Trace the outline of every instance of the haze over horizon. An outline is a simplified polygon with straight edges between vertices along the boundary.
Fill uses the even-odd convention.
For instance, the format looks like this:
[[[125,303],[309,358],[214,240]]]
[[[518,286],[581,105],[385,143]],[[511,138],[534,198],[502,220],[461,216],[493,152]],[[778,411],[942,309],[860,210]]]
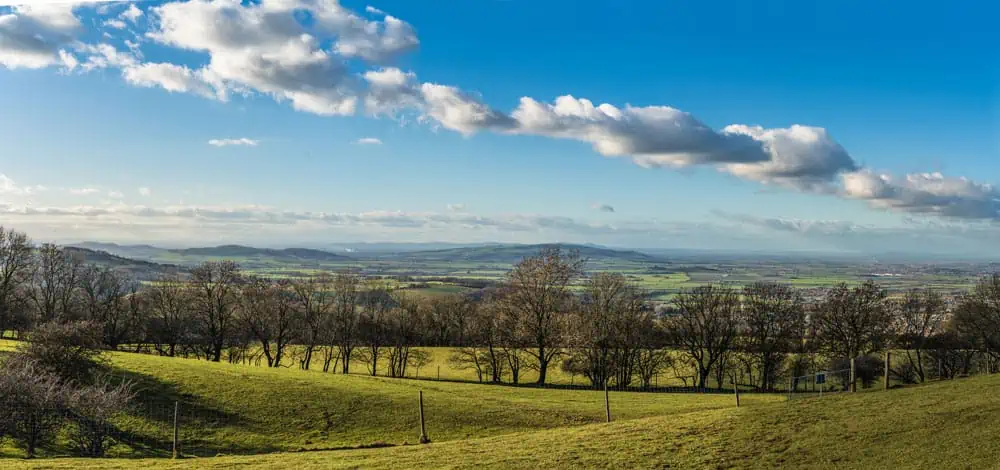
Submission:
[[[106,2],[0,0],[0,110],[0,142],[0,224],[24,231],[39,241],[171,245],[315,246],[381,240],[385,243],[591,243],[613,247],[874,253],[890,251],[965,256],[990,253],[1000,237],[1000,132],[995,19],[1000,6],[938,8],[931,2],[841,2],[823,7],[790,3],[632,6],[608,1],[444,1],[432,9],[406,1],[265,0],[243,3],[233,0]]]

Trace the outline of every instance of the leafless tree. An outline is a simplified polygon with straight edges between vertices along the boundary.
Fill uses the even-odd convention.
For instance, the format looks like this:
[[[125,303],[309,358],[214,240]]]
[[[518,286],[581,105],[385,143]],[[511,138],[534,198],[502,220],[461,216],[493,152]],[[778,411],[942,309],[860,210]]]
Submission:
[[[383,284],[376,284],[365,292],[362,301],[362,311],[359,326],[360,338],[364,345],[364,349],[360,357],[368,365],[369,373],[373,376],[377,375],[380,361],[391,339],[390,315],[397,306],[395,296],[390,288]]]
[[[892,316],[885,290],[872,281],[868,281],[852,289],[843,283],[832,288],[816,306],[810,320],[815,329],[819,349],[826,352],[834,359],[840,358],[844,359],[857,358],[880,350],[886,346],[890,336],[892,324]]]
[[[303,325],[301,334],[303,347],[303,357],[300,362],[300,369],[309,370],[315,350],[323,344],[325,331],[331,324],[330,316],[336,296],[333,284],[333,279],[328,273],[318,273],[320,274],[292,281],[292,289],[295,299],[295,307]],[[325,369],[330,368],[328,360]]]
[[[1000,356],[1000,274],[994,273],[979,280],[974,288],[963,296],[956,307],[954,317],[952,321],[955,332],[975,348],[989,352],[995,360]]]
[[[206,358],[215,362],[219,362],[233,326],[234,314],[237,303],[237,290],[242,277],[238,264],[231,261],[222,261],[218,262],[206,262],[191,271],[191,283],[193,302],[192,315],[204,343]]]
[[[487,380],[496,383],[502,382],[506,359],[499,344],[500,340],[499,324],[496,306],[490,299],[477,303],[470,302],[467,307],[461,331],[459,345],[453,349],[448,362],[457,369],[471,369],[475,371],[480,382]]]
[[[88,320],[101,325],[103,332],[103,340],[106,346],[115,350],[121,342],[125,340],[130,332],[131,324],[130,310],[127,299],[134,282],[112,268],[89,265],[83,267],[80,272],[80,284],[83,300],[84,317]]]
[[[73,426],[69,438],[80,454],[87,457],[104,457],[107,450],[115,443],[116,429],[113,420],[123,414],[130,406],[136,395],[134,383],[126,381],[115,381],[107,376],[94,385],[70,391],[67,395],[67,406]]]
[[[173,357],[177,352],[177,346],[184,341],[187,336],[189,321],[193,307],[192,296],[194,290],[190,288],[176,275],[167,275],[156,280],[148,290],[147,299],[150,312],[148,335],[158,352],[162,355]]]
[[[286,348],[295,336],[299,324],[287,283],[270,281],[257,277],[252,277],[245,282],[240,295],[241,303],[239,311],[239,317],[245,327],[260,344],[262,353],[266,359],[268,367],[280,367]]]
[[[63,425],[69,389],[60,378],[34,365],[31,361],[14,364],[6,364],[0,370],[0,437],[7,436],[24,449],[29,459],[35,457],[38,449],[54,441],[58,430]]]
[[[82,270],[83,262],[81,258],[65,251],[56,245],[48,243],[39,246],[34,267],[34,288],[30,290],[32,303],[39,323],[43,323],[55,320],[68,321],[75,318],[75,298],[78,291],[79,277]]]
[[[786,356],[795,346],[796,341],[801,342],[805,326],[806,313],[804,303],[800,294],[790,286],[769,282],[759,282],[743,287],[743,305],[741,311],[742,325],[745,329],[740,339],[743,351],[754,359],[748,369],[751,374],[758,368],[761,389],[767,391],[773,390],[776,384],[778,372]]]
[[[596,386],[604,385],[613,378],[618,386],[626,386],[631,382],[634,371],[636,355],[641,345],[642,328],[650,326],[651,310],[646,306],[642,294],[621,274],[599,273],[587,281],[578,311],[570,316],[569,344],[579,357],[578,361],[582,367],[581,372]]]
[[[0,336],[14,326],[16,316],[22,314],[26,307],[25,292],[30,287],[32,268],[32,243],[25,233],[5,229],[0,225]]]
[[[332,346],[336,346],[340,358],[342,362],[342,374],[349,374],[351,359],[359,340],[358,328],[359,324],[358,304],[361,282],[357,275],[347,272],[337,273],[333,283],[334,295],[332,307],[332,325],[331,332]]]
[[[395,292],[395,307],[390,312],[388,317],[390,344],[387,354],[390,377],[405,377],[407,368],[411,363],[411,349],[419,341],[421,309],[423,307],[417,299],[400,292]]]
[[[946,312],[943,298],[937,292],[929,289],[912,289],[907,291],[903,299],[895,304],[895,308],[899,346],[905,350],[908,363],[911,370],[916,374],[916,378],[921,382],[926,381],[925,358],[927,346],[932,337],[942,332]]]
[[[688,357],[693,360],[697,368],[698,388],[705,388],[707,380],[716,364],[732,347],[737,334],[739,320],[740,298],[732,289],[720,286],[707,285],[679,293],[673,300],[676,312],[667,319],[668,331],[672,342],[683,350]]]
[[[513,320],[508,333],[519,336],[526,344],[524,350],[517,344],[516,349],[525,352],[534,360],[533,366],[538,372],[537,384],[545,384],[550,363],[562,353],[564,329],[574,298],[570,289],[571,283],[582,274],[584,262],[577,253],[563,254],[559,248],[545,248],[536,256],[526,258],[516,264],[506,276],[504,294],[498,297],[498,305],[504,315]]]

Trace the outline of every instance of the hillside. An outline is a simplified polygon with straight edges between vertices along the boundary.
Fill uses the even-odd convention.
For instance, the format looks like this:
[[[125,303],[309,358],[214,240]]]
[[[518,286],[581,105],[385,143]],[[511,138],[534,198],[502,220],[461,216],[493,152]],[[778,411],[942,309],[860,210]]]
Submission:
[[[72,246],[68,246],[63,248],[68,252],[82,257],[85,263],[109,267],[128,272],[136,278],[141,280],[150,279],[163,275],[177,272],[182,269],[175,265],[169,264],[154,263],[149,261],[127,258],[103,251],[98,251],[90,249]]]
[[[595,391],[550,390],[449,382],[436,382],[366,376],[362,367],[358,376],[234,365],[194,360],[122,353],[109,355],[116,372],[137,382],[140,389],[136,417],[122,428],[135,435],[138,451],[121,450],[121,456],[164,456],[169,446],[170,425],[174,401],[181,401],[184,448],[189,455],[250,454],[307,449],[332,449],[376,444],[395,445],[415,442],[418,433],[416,402],[418,390],[424,390],[427,417],[434,442],[476,438],[601,422],[604,418],[603,393]],[[728,395],[614,393],[615,419],[630,419],[730,407],[733,399]],[[747,398],[749,404],[781,400],[776,395]],[[0,458],[19,454],[0,445]],[[12,347],[13,342],[0,340],[0,349]]]
[[[76,459],[33,462],[16,461],[11,468],[76,468],[131,469],[152,467],[168,469],[218,469],[239,467],[247,469],[410,468],[716,468],[745,469],[793,468],[908,469],[995,468],[1000,457],[1000,397],[995,392],[1000,385],[1000,376],[987,376],[939,383],[888,392],[849,394],[746,407],[708,410],[633,420],[512,434],[486,438],[388,448],[180,460],[86,460]],[[434,431],[433,420],[427,425]]]
[[[504,244],[473,247],[464,247],[440,250],[420,251],[399,254],[399,258],[416,261],[438,261],[461,262],[499,263],[508,264],[517,262],[526,257],[537,255],[541,249],[558,247],[566,252],[573,251],[579,252],[580,256],[592,262],[635,262],[646,263],[663,262],[660,258],[632,250],[618,250],[590,245],[558,244],[509,245]]]
[[[222,258],[238,260],[244,258],[256,259],[269,258],[280,260],[303,262],[325,262],[350,260],[351,258],[325,251],[305,248],[294,248],[276,249],[260,248],[238,245],[221,245],[223,246],[197,248],[177,249],[167,250],[170,252],[183,257],[197,257]]]

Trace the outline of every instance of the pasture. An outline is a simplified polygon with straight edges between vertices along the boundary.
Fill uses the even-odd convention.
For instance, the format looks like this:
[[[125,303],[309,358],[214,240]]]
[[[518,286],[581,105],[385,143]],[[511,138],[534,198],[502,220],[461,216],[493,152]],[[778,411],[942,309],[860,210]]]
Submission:
[[[559,414],[548,408],[544,396],[523,395],[519,389],[516,397],[491,395],[488,387],[478,387],[484,397],[462,406],[464,399],[452,395],[450,403],[482,420],[485,416],[467,405],[497,411],[497,404],[527,406],[527,412],[487,414],[494,423],[507,416],[509,426],[486,429],[464,426],[464,434],[443,434],[445,421],[430,419],[428,426],[435,443],[384,448],[166,460],[60,459],[33,462],[12,460],[6,462],[14,469],[44,468],[63,469],[130,469],[155,467],[164,469],[281,468],[309,469],[344,468],[719,468],[748,469],[781,468],[994,468],[1000,453],[1000,397],[994,392],[1000,384],[1000,376],[984,376],[899,389],[884,393],[848,394],[789,402],[764,400],[739,408],[711,405],[712,395],[681,395],[668,400],[671,404],[622,401],[623,419],[609,424],[588,424],[568,416],[591,405],[586,397],[558,403]],[[229,366],[194,363],[217,374],[221,383],[231,383]],[[273,421],[269,426],[277,431],[287,421]],[[279,431],[284,438],[295,440],[292,432]],[[460,416],[450,416],[448,422],[456,423]],[[184,387],[191,390],[200,388],[192,384]],[[400,429],[400,436],[413,436]],[[660,414],[642,417],[644,412]]]

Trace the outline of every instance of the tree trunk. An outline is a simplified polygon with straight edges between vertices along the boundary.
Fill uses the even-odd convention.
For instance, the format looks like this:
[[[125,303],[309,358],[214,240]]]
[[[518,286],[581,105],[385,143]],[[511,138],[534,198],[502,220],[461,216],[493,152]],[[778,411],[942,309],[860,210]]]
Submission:
[[[548,362],[545,355],[545,346],[539,346],[538,351],[539,373],[537,383],[539,385],[544,385],[546,381]]]

